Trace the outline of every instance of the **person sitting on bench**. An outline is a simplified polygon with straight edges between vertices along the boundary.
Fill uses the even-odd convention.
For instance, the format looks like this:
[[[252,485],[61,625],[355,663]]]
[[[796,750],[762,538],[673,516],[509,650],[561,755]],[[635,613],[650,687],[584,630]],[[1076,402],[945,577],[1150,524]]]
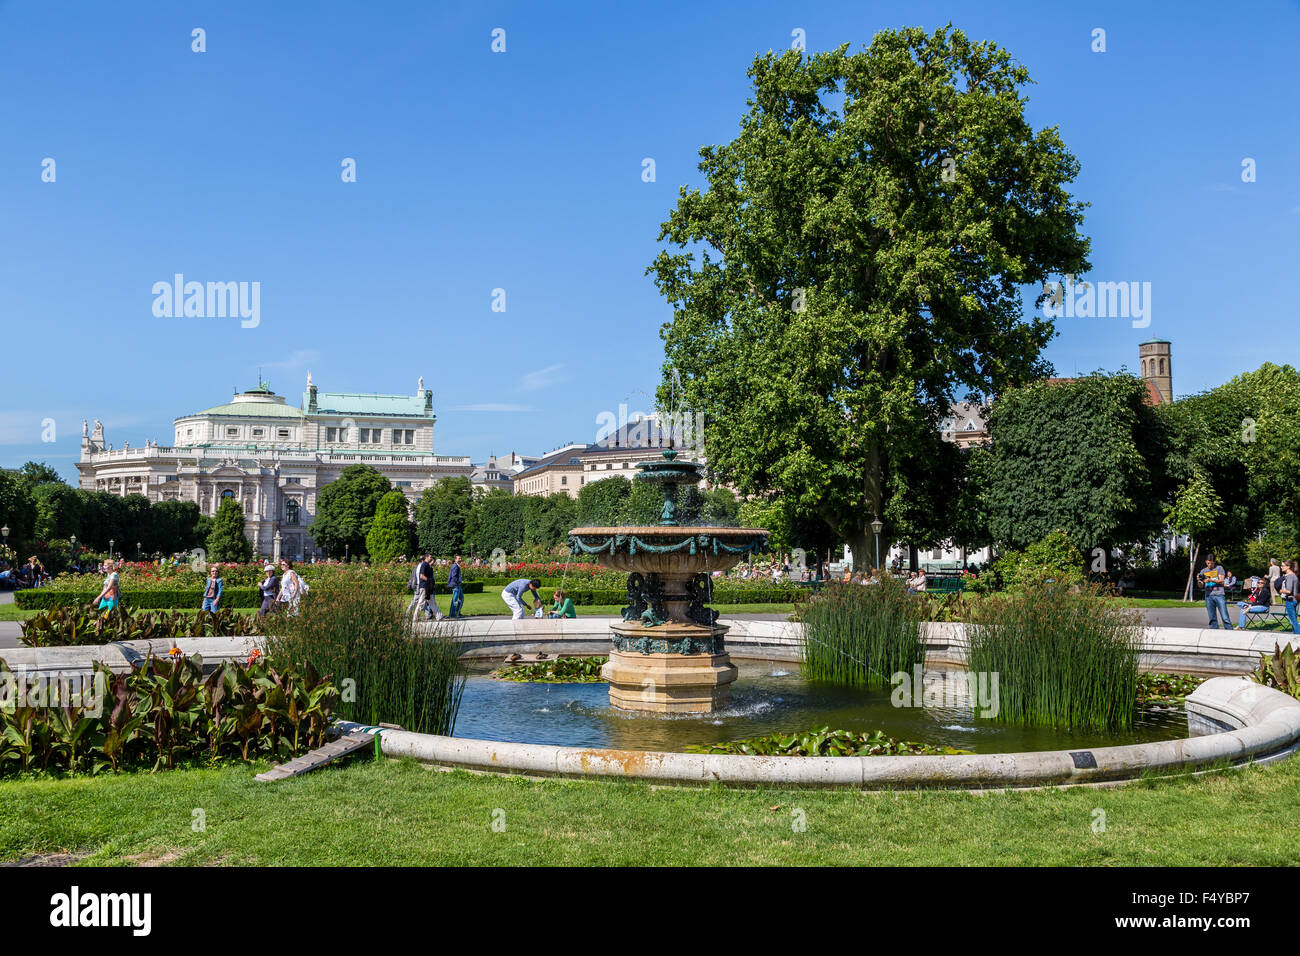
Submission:
[[[1245,629],[1247,621],[1249,615],[1260,613],[1266,614],[1270,611],[1271,589],[1267,578],[1251,577],[1250,582],[1251,589],[1248,594],[1246,600],[1236,602],[1240,610],[1237,629]]]

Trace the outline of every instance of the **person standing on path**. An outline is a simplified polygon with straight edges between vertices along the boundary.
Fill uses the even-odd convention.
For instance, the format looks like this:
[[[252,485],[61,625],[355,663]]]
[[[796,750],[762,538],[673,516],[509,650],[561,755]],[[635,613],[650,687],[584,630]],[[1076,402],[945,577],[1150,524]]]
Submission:
[[[453,559],[448,576],[448,585],[451,591],[450,619],[462,617],[461,610],[464,600],[461,568],[460,563],[461,557],[458,553]]]
[[[533,612],[533,606],[526,604],[523,597],[526,592],[531,592],[535,605],[540,605],[541,601],[540,595],[537,590],[542,582],[538,579],[517,579],[505,587],[501,593],[502,598],[512,613],[512,619],[522,619],[524,615],[524,607],[526,606],[529,612]]]
[[[268,563],[264,568],[265,576],[259,584],[259,590],[261,597],[261,603],[257,616],[261,618],[274,608],[280,585],[279,579],[275,574],[275,567]]]
[[[209,576],[206,583],[201,611],[206,612],[217,613],[223,590],[223,580],[219,575],[220,565],[214,562],[209,569]]]
[[[1300,581],[1297,574],[1297,562],[1293,559],[1283,561],[1279,584],[1278,592],[1282,599],[1286,614],[1291,624],[1293,634],[1300,634],[1300,623],[1297,612],[1297,602],[1300,598]]]
[[[1267,574],[1267,579],[1270,590],[1270,603],[1276,603],[1281,602],[1278,593],[1278,581],[1281,576],[1281,569],[1277,558],[1271,558],[1269,568]]]
[[[1226,574],[1222,566],[1217,564],[1215,556],[1211,554],[1205,558],[1206,565],[1197,575],[1204,588],[1205,600],[1209,620],[1208,628],[1218,630],[1220,617],[1226,629],[1234,629],[1228,614],[1224,589]]]

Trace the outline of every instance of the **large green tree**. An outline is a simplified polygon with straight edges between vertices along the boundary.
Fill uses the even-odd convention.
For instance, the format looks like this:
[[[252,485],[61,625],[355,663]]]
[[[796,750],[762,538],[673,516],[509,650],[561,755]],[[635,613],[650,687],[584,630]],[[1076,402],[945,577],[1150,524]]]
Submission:
[[[409,507],[405,494],[398,489],[384,495],[378,503],[374,518],[366,537],[366,549],[370,559],[376,562],[387,562],[412,554],[415,546],[415,533],[409,515]]]
[[[61,482],[45,482],[37,485],[32,492],[36,505],[37,515],[35,533],[37,538],[47,541],[54,540],[67,540],[74,535],[81,536],[84,506],[83,499],[74,488]]]
[[[663,331],[668,362],[682,373],[686,405],[705,416],[710,471],[746,494],[777,492],[793,513],[816,519],[870,561],[870,521],[879,513],[890,537],[936,538],[945,522],[929,455],[951,402],[965,393],[990,394],[1045,373],[1039,353],[1053,332],[1049,320],[1025,317],[1021,289],[1060,273],[1086,272],[1088,243],[1081,233],[1082,207],[1065,190],[1080,168],[1053,127],[1035,131],[1025,119],[1027,70],[991,42],[971,42],[961,31],[880,31],[865,52],[761,54],[750,67],[753,95],[736,140],[700,150],[706,189],[684,188],[659,237],[669,243],[650,269],[675,315]]]
[[[1154,539],[1163,527],[1163,509],[1167,494],[1164,473],[1166,442],[1163,424],[1146,400],[1146,385],[1134,376],[1097,374],[1059,382],[1041,381],[1004,393],[990,406],[989,425],[992,441],[986,502],[991,535],[998,544],[1019,550],[1057,530],[1066,532],[1073,544],[1085,552]]]
[[[465,550],[465,535],[467,523],[474,504],[473,489],[469,478],[461,476],[446,476],[424,491],[415,505],[419,551],[440,556],[450,556]]]
[[[583,485],[578,495],[578,524],[584,526],[612,526],[620,523],[625,513],[625,503],[632,490],[630,481],[619,474],[611,477],[590,481]]]
[[[27,548],[33,540],[37,521],[37,505],[28,482],[17,473],[0,470],[0,525],[9,528],[8,537],[9,545],[17,550]]]
[[[65,484],[57,471],[51,466],[44,462],[37,462],[29,460],[20,467],[19,472],[23,477],[33,488],[46,484]]]
[[[549,549],[564,544],[569,531],[578,524],[578,501],[562,491],[548,495],[524,497],[524,544]]]
[[[314,541],[333,557],[364,553],[367,534],[373,521],[380,499],[392,489],[390,481],[371,466],[358,464],[344,468],[338,479],[326,485],[318,494],[315,518],[307,530]]]
[[[524,541],[524,501],[503,489],[495,488],[477,497],[466,534],[469,543],[478,555],[486,557],[498,549],[507,554],[513,554]]]
[[[241,563],[251,561],[253,554],[252,544],[245,535],[245,519],[242,506],[234,497],[223,500],[219,507],[205,544],[208,562],[236,562]]]

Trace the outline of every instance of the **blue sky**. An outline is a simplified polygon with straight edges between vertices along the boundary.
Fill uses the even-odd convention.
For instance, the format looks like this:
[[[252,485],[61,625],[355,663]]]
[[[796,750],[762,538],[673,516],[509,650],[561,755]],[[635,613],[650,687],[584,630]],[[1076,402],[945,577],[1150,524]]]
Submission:
[[[1136,366],[1137,342],[1155,336],[1172,340],[1175,393],[1197,392],[1267,361],[1300,361],[1300,109],[1296,99],[1300,4],[816,3],[653,4],[225,3],[47,4],[0,0],[0,466],[45,459],[73,480],[82,420],[100,418],[113,445],[170,439],[172,418],[222,402],[263,375],[296,403],[309,369],[322,390],[414,393],[419,375],[434,391],[439,454],[541,453],[568,441],[593,441],[600,411],[649,408],[663,355],[658,330],[670,313],[644,272],[680,183],[699,184],[698,147],[733,139],[745,107],[748,65],[756,52],[788,48],[794,28],[805,30],[809,50],[865,45],[879,28],[954,25],[1005,47],[1031,71],[1029,118],[1036,128],[1056,124],[1083,167],[1073,191],[1091,204],[1084,225],[1093,242],[1091,280],[1152,282],[1151,326],[1135,330],[1128,319],[1062,319],[1047,355],[1061,374]],[[181,272],[190,280],[261,282],[260,324],[244,329],[237,318],[156,318],[152,285]],[[356,159],[357,182],[341,182],[343,159]],[[206,53],[191,51],[193,28],[206,30]],[[506,30],[506,52],[491,52],[493,29]],[[1242,159],[1255,159],[1257,181],[1242,182]],[[56,182],[41,182],[44,158],[55,159]],[[656,182],[642,182],[643,158],[655,159]],[[492,312],[493,289],[506,290],[506,312]],[[1096,27],[1106,30],[1106,52],[1091,51]],[[54,420],[57,440],[42,443],[43,420]]]

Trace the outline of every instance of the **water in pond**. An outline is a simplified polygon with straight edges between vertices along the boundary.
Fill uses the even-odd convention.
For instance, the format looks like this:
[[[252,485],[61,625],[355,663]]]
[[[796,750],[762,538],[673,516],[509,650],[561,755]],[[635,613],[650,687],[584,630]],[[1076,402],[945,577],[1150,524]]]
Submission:
[[[610,707],[607,684],[516,683],[491,679],[487,673],[498,664],[474,663],[455,728],[455,736],[525,743],[622,749],[680,751],[689,745],[721,742],[778,732],[793,732],[821,726],[858,732],[880,730],[898,739],[955,747],[980,753],[1070,749],[1118,745],[1189,736],[1183,707],[1144,711],[1132,731],[1120,734],[1079,733],[1014,727],[979,718],[971,703],[962,671],[927,671],[926,682],[942,682],[946,706],[894,707],[889,690],[852,689],[812,683],[801,678],[798,663],[735,660],[739,673],[728,709],[710,714],[640,716]]]

